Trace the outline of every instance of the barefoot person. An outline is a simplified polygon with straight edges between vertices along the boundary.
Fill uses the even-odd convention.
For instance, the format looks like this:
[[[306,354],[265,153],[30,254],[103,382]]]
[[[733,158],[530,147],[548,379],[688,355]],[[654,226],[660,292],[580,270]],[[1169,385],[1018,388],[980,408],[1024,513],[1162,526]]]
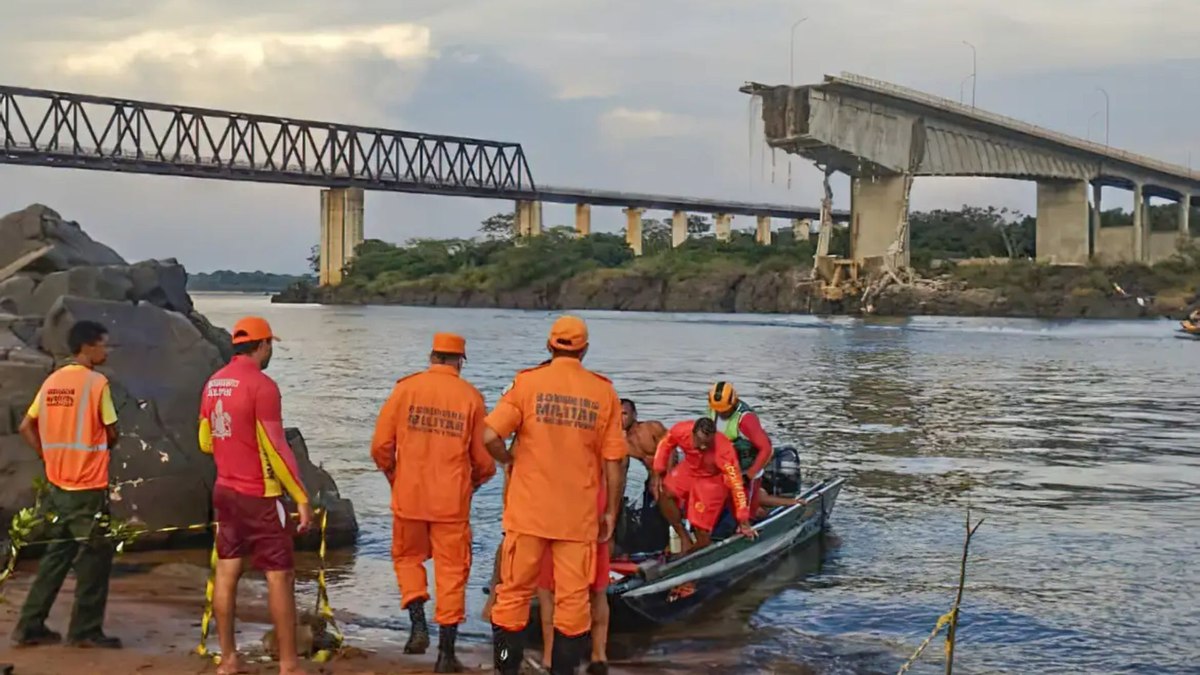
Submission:
[[[97,517],[108,511],[108,488],[111,451],[117,440],[116,415],[107,378],[93,369],[107,361],[107,328],[95,322],[80,321],[69,330],[68,345],[74,356],[73,361],[47,377],[20,426],[20,434],[43,460],[50,488],[42,503],[44,514],[58,515],[44,534],[52,540],[40,560],[38,572],[23,607],[12,639],[17,646],[33,646],[56,643],[62,638],[44,624],[68,571],[73,567],[77,577],[75,603],[68,631],[68,642],[75,647],[121,648],[121,641],[102,632],[113,556],[112,542],[99,529]]]
[[[240,671],[234,627],[237,589],[245,558],[265,573],[268,585],[268,601],[278,643],[281,675],[302,674],[297,655],[294,585],[293,534],[281,496],[285,490],[298,507],[301,534],[311,527],[313,515],[294,455],[286,441],[281,417],[281,397],[277,384],[263,372],[270,362],[276,337],[263,318],[248,317],[238,321],[232,335],[235,356],[230,363],[212,376],[202,392],[199,439],[201,450],[214,456],[217,473],[212,499],[217,522],[217,567],[213,602],[222,656],[218,674],[229,675]]]
[[[505,536],[496,601],[491,613],[495,669],[502,675],[515,675],[520,671],[524,647],[523,632],[526,628],[544,554],[549,551],[553,559],[555,634],[551,665],[553,673],[574,673],[583,656],[592,624],[589,590],[595,576],[597,541],[607,541],[613,530],[623,488],[621,464],[627,453],[621,422],[619,398],[610,382],[581,365],[588,348],[588,330],[583,320],[565,315],[554,322],[546,345],[552,356],[551,363],[519,373],[488,418],[487,447],[496,460],[513,464],[504,513]],[[607,479],[607,510],[602,516],[597,509],[602,471]],[[516,433],[518,448],[510,455],[503,440]]]
[[[372,458],[392,486],[393,535],[392,556],[401,595],[401,608],[408,610],[412,627],[405,653],[423,654],[430,641],[424,608],[429,596],[424,562],[434,559],[436,602],[435,619],[439,627],[438,655],[435,667],[436,673],[456,673],[465,670],[454,653],[458,627],[465,619],[465,594],[472,561],[469,519],[473,492],[495,475],[495,464],[483,444],[486,410],[482,394],[460,375],[466,356],[466,342],[459,334],[441,333],[434,335],[429,369],[400,379],[380,411],[371,448]]]
[[[718,433],[712,420],[707,418],[677,423],[658,445],[654,462],[653,488],[663,514],[679,536],[682,554],[711,544],[711,534],[718,521],[726,501],[732,497],[739,532],[750,539],[758,536],[750,524],[751,511],[732,444],[726,437]],[[683,451],[683,461],[668,472],[668,458],[677,448]],[[684,513],[696,535],[694,541],[682,524]]]

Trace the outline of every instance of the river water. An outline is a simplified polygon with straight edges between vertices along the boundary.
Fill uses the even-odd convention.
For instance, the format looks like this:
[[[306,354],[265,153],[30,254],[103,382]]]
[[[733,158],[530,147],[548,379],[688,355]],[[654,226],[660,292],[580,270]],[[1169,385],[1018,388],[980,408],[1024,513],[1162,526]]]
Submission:
[[[986,520],[973,541],[955,664],[961,673],[1200,673],[1200,497],[1200,455],[1197,451],[1200,346],[1176,338],[1167,322],[1077,322],[928,318],[870,321],[792,316],[649,314],[583,311],[593,333],[588,365],[612,378],[621,394],[637,400],[642,418],[671,423],[701,413],[708,383],[729,378],[758,410],[775,441],[801,447],[806,480],[842,475],[848,482],[833,512],[829,536],[793,556],[718,610],[694,623],[614,644],[614,660],[693,672],[894,673],[954,600],[967,509]],[[269,369],[284,391],[285,424],[302,427],[315,461],[323,463],[356,507],[362,531],[357,550],[340,561],[330,589],[334,604],[352,617],[349,632],[374,631],[402,644],[405,627],[390,561],[390,519],[387,487],[368,456],[375,415],[395,379],[424,365],[433,331],[458,331],[468,338],[467,376],[493,404],[516,370],[541,362],[550,312],[270,305],[262,296],[197,295],[198,308],[217,324],[229,326],[242,314],[262,313],[285,339]],[[488,629],[478,616],[499,533],[499,479],[480,490],[473,511],[476,559],[469,599],[468,637],[483,642]],[[912,672],[942,673],[940,640]]]

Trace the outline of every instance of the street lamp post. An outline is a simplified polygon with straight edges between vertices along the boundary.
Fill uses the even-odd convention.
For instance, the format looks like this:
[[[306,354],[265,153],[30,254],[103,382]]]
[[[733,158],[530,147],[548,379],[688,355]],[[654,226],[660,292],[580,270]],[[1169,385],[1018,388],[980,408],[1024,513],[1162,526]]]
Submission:
[[[808,17],[803,17],[792,24],[791,29],[790,56],[789,69],[790,83],[793,87],[795,83],[794,74],[794,62],[795,38],[796,28],[801,24],[807,21]]]
[[[973,44],[963,39],[963,44],[971,48],[973,55],[972,89],[972,108],[976,107],[977,68],[977,49]]]
[[[965,85],[969,80],[973,80],[974,75],[967,75],[960,83],[960,104],[964,104],[965,93],[964,95]]]
[[[1093,122],[1102,111],[1096,111],[1089,117],[1088,124],[1087,140],[1090,141],[1092,140],[1092,134]]]
[[[1108,92],[1102,87],[1097,87],[1097,90],[1102,93],[1105,99],[1105,144],[1107,148],[1110,144],[1109,126],[1110,118],[1110,98]]]

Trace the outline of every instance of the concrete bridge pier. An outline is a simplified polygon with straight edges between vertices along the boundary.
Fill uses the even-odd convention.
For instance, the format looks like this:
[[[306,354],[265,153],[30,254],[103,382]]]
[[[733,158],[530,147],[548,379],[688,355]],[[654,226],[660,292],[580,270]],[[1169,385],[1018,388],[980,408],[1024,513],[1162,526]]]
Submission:
[[[896,240],[898,227],[906,209],[905,188],[905,176],[895,175],[857,177],[853,179],[851,199],[851,221],[850,258],[860,262],[867,258],[887,256],[889,249]],[[909,263],[909,241],[904,241],[901,254],[895,262],[899,267],[907,267]]]
[[[1148,259],[1146,253],[1147,245],[1147,221],[1145,209],[1146,203],[1143,184],[1139,182],[1134,186],[1133,219],[1133,262],[1144,262]]]
[[[771,222],[771,217],[764,215],[758,215],[756,219],[756,242],[761,245],[769,245],[772,243]]]
[[[591,235],[591,207],[587,204],[577,204],[575,208],[575,229],[578,237],[585,237]]]
[[[322,190],[320,196],[321,209],[319,284],[336,286],[342,282],[344,269],[353,258],[357,248],[364,240],[364,191],[360,188],[333,188]]]
[[[672,219],[672,247],[677,248],[683,245],[686,241],[688,237],[687,226],[687,213],[677,209],[673,214]]]
[[[1177,224],[1180,237],[1190,239],[1190,222],[1191,196],[1187,194],[1183,194],[1181,199],[1178,203],[1178,207]]]
[[[626,237],[627,243],[632,250],[635,256],[641,256],[643,253],[643,244],[642,215],[645,209],[633,207],[624,209],[627,218]]]
[[[717,240],[721,242],[730,242],[732,235],[732,214],[719,213],[715,215],[715,225],[714,229]]]
[[[1093,193],[1092,208],[1090,213],[1091,217],[1089,225],[1090,229],[1089,238],[1089,259],[1097,259],[1101,253],[1100,234],[1102,207],[1102,185],[1098,182],[1094,182],[1092,186]]]
[[[526,237],[539,236],[542,232],[542,205],[541,201],[519,200],[516,203],[515,224],[517,237]]]
[[[1036,237],[1035,246],[1037,260],[1055,264],[1078,265],[1086,264],[1089,256],[1089,230],[1090,210],[1088,200],[1088,182],[1083,180],[1042,180],[1037,183]]]

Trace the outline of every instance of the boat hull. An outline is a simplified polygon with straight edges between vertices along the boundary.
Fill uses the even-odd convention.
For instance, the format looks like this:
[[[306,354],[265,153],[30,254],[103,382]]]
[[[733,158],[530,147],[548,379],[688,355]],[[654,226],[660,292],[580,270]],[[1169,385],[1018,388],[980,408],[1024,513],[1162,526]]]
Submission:
[[[842,479],[820,483],[804,492],[807,505],[782,508],[757,525],[760,537],[753,541],[737,536],[612,586],[608,592],[612,613],[611,630],[621,631],[671,623],[688,619],[745,580],[773,565],[790,552],[822,535],[843,483]]]

